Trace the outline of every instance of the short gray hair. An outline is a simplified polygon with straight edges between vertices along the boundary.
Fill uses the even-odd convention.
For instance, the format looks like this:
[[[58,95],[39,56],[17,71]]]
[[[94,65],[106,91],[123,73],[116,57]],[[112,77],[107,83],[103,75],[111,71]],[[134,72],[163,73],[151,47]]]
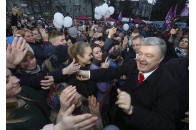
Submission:
[[[155,46],[156,45],[160,46],[161,52],[161,56],[163,56],[164,57],[167,50],[167,47],[165,41],[163,39],[156,37],[146,37],[148,38],[143,38],[141,44],[141,45],[148,46]]]

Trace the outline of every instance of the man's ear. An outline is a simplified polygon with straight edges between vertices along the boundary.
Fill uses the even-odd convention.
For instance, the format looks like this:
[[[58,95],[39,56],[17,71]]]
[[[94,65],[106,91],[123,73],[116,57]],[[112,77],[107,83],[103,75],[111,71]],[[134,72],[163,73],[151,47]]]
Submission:
[[[164,59],[164,55],[162,58],[161,57],[159,62],[160,64],[163,59]]]

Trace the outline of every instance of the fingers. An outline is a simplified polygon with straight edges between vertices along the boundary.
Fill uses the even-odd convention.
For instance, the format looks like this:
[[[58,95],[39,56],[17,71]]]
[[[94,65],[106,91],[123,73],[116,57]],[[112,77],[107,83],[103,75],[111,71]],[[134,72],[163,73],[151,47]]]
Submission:
[[[43,77],[46,79],[40,81],[41,85],[47,87],[53,84],[54,82],[53,76],[47,76]]]
[[[12,49],[10,44],[8,44],[7,48],[6,53],[10,54]]]
[[[21,37],[19,37],[17,42],[16,45],[17,49],[20,49],[24,39]]]
[[[125,92],[120,90],[121,89],[117,89],[118,94],[117,98],[119,99],[114,103],[118,105],[118,107],[122,108],[124,111],[128,112],[130,108],[131,104],[131,98],[129,94]]]
[[[106,57],[105,62],[106,64],[108,61],[108,57]]]
[[[88,130],[94,126],[95,126],[95,125],[97,121],[97,120],[94,119],[97,119],[93,117],[90,119],[92,119],[96,121],[92,121],[92,123],[88,123],[88,125],[86,124],[87,125],[83,125],[85,126],[79,129],[81,130]]]
[[[76,96],[76,91],[77,93],[75,86],[73,87],[74,86],[70,86],[68,87],[62,91],[61,95],[60,96],[60,101],[64,108],[65,107],[69,107],[71,104],[73,100]]]
[[[11,45],[12,47],[16,47],[17,44],[16,44],[18,40],[18,37],[14,37],[14,38]]]
[[[72,63],[74,64],[75,63],[75,59],[74,57]]]
[[[76,76],[77,79],[81,81],[89,80],[89,78],[81,76],[77,75],[79,76]]]
[[[121,92],[121,91],[118,87],[117,91],[119,95]]]
[[[50,87],[40,87],[45,90],[50,89]]]
[[[29,47],[25,47],[24,54],[26,54],[29,49]]]
[[[80,115],[76,116],[76,121],[77,125],[76,123],[75,128],[79,128],[81,130],[86,130],[90,128],[95,125],[95,124],[98,119],[98,117],[92,117],[92,115],[86,114],[82,114],[84,115]]]
[[[65,111],[64,116],[66,116],[71,115],[75,108],[75,105],[73,104]]]
[[[27,48],[26,44],[26,40],[24,38],[21,45],[21,47],[19,48],[22,52],[23,51]]]

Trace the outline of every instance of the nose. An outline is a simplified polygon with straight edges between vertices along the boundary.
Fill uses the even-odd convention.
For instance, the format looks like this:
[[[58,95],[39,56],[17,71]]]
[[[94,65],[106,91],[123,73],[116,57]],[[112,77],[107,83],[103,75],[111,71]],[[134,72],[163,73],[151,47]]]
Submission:
[[[29,63],[32,64],[35,62],[33,60],[29,60]]]
[[[63,45],[67,45],[67,41],[65,39],[63,43],[65,44]]]
[[[145,60],[145,56],[143,55],[139,55],[138,54],[137,59],[141,61]]]
[[[11,79],[11,80],[13,84],[18,84],[20,82],[20,78],[19,80],[16,76],[12,76]]]

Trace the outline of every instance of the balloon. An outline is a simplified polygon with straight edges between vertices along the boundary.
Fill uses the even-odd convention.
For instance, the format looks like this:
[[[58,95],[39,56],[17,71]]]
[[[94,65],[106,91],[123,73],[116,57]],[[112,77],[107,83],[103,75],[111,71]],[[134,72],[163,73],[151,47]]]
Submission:
[[[101,7],[101,8],[100,12],[102,16],[106,16],[105,15],[108,10],[108,6],[105,2]]]
[[[108,9],[110,15],[112,15],[113,14],[115,9],[114,8],[113,6],[110,6]]]
[[[95,19],[99,20],[100,18],[101,20],[102,16],[97,14],[94,14]]]
[[[95,13],[99,14],[100,10],[100,7],[95,7],[95,11],[94,9]]]
[[[126,32],[129,28],[129,25],[128,24],[124,24],[123,27],[123,28]]]
[[[95,8],[95,14],[100,15],[101,15],[101,6],[99,6]]]
[[[108,9],[108,5],[105,3],[101,6]]]
[[[68,16],[67,15],[64,19],[63,25],[65,26],[63,27],[71,27],[71,26],[73,22],[72,18]]]
[[[63,24],[64,16],[60,13],[58,12],[54,14],[54,20],[56,24],[57,22],[57,24],[62,26]]]
[[[105,18],[109,18],[110,16],[109,12],[107,11],[104,17]]]
[[[53,25],[58,29],[62,28],[62,25],[57,24],[54,19],[53,21]]]
[[[113,26],[115,22],[112,22],[111,20],[110,25]]]

